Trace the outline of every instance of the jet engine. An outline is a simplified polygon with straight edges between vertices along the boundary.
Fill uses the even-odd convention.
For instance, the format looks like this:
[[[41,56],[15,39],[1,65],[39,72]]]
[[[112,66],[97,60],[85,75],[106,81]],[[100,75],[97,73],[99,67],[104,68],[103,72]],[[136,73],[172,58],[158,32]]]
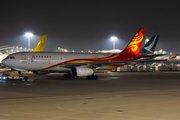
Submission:
[[[79,77],[88,76],[93,75],[94,72],[93,69],[85,67],[74,67],[76,68],[72,68],[71,71],[71,75],[74,77],[78,76]]]
[[[46,71],[33,71],[33,74],[40,75],[48,74],[50,72]]]

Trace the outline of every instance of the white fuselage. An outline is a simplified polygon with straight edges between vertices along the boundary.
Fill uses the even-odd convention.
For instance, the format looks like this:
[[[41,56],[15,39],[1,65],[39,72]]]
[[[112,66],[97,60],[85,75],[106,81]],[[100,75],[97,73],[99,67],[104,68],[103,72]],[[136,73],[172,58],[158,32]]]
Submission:
[[[95,58],[106,57],[112,54],[93,53],[69,53],[51,52],[18,52],[20,53],[15,53],[8,56],[7,58],[3,60],[3,64],[4,64],[7,66],[19,71],[38,71],[46,69],[49,67],[51,67],[54,65],[56,65],[64,62],[67,61],[74,59],[78,59]],[[51,68],[47,70],[56,71],[65,71],[63,72],[69,71],[72,69],[70,68],[64,67],[63,64],[62,64],[57,67]]]

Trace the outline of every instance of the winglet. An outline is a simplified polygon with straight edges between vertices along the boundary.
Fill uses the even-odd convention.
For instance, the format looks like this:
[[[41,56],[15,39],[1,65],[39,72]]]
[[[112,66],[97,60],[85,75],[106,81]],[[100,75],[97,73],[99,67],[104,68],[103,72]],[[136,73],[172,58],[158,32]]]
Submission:
[[[176,55],[168,59],[175,59],[178,55],[177,53]]]
[[[47,35],[42,35],[39,41],[35,47],[32,52],[42,52],[44,48],[44,47],[46,41]]]

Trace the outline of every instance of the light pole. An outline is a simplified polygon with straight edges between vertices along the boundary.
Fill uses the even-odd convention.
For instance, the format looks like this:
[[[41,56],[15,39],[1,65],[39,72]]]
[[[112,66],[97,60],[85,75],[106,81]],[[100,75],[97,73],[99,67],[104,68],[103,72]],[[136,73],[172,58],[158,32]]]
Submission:
[[[33,35],[32,33],[27,33],[24,35],[28,37],[28,49],[30,52],[30,37],[34,36]]]
[[[113,42],[113,49],[115,49],[115,42],[117,39],[117,37],[112,37],[110,38]]]

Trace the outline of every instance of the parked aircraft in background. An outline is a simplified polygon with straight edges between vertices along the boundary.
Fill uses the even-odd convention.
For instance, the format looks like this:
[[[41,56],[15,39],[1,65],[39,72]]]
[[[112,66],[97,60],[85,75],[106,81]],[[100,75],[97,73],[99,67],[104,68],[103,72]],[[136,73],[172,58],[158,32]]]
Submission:
[[[159,38],[159,35],[154,35],[144,46],[140,51],[141,56],[142,54],[141,59],[138,60],[140,60],[143,61],[141,60],[154,59],[156,57],[167,55],[168,54],[154,54],[155,49]]]
[[[144,46],[140,51],[140,54],[154,54],[154,51],[156,47],[159,37],[159,35],[154,35]]]
[[[47,36],[48,35],[42,35],[39,41],[35,47],[32,52],[42,52],[44,49],[45,44]]]

